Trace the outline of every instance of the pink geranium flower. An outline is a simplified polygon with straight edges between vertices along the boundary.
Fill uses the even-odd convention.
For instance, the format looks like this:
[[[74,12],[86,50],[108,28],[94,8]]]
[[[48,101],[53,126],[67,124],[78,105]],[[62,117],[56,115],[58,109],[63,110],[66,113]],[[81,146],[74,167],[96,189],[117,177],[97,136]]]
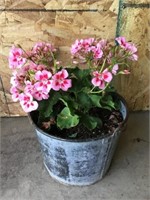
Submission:
[[[38,91],[40,92],[41,90],[41,96],[45,95],[44,96],[44,99],[47,98],[47,94],[49,93],[51,88],[52,88],[52,81],[50,79],[52,76],[51,72],[50,72],[46,70],[44,70],[36,72],[35,76],[35,80],[37,80],[37,81],[34,85],[36,89],[36,93]]]
[[[128,51],[130,55],[129,58],[130,59],[134,61],[137,61],[138,59],[138,57],[136,53],[137,53],[137,49],[134,44],[131,43],[126,41],[127,40],[123,37],[119,37],[115,39],[122,48]]]
[[[94,48],[94,46],[90,49],[93,53],[94,60],[95,59],[100,59],[102,57],[103,53],[102,48],[101,50],[101,45],[98,43]]]
[[[41,70],[43,71],[37,71],[35,75],[35,79],[40,81],[47,80],[52,76],[51,72],[50,72],[46,70]]]
[[[128,70],[124,70],[123,73],[124,74],[128,75],[129,73],[130,75],[130,71]]]
[[[96,72],[93,72],[94,77],[91,82],[93,82],[91,83],[95,86],[97,86],[101,89],[104,89],[105,88],[105,84],[103,79],[101,75],[98,71],[94,71]]]
[[[93,38],[87,38],[89,39],[79,40],[81,41],[82,49],[86,51],[87,52],[88,52],[88,48],[93,45],[95,39]]]
[[[35,91],[35,87],[34,86],[31,82],[31,81],[28,80],[24,82],[25,84],[24,92],[26,93],[30,93],[31,94]]]
[[[46,53],[50,51],[53,52],[57,51],[56,50],[52,44],[43,42],[37,42],[34,46],[33,48],[33,52],[36,53],[42,53],[40,52]]]
[[[68,73],[67,70],[63,69],[62,70],[56,73],[52,78],[53,79],[52,84],[52,89],[56,91],[60,90],[61,89],[64,91],[66,91],[72,86],[71,81],[71,79],[65,79],[68,77]]]
[[[28,93],[24,94],[23,92],[20,96],[20,103],[22,107],[25,112],[30,112],[36,110],[38,108],[38,104],[37,101],[34,101],[32,95]]]
[[[127,50],[131,52],[132,53],[136,53],[137,51],[137,49],[134,44],[130,43],[128,43],[127,48]]]
[[[93,74],[94,78],[91,80],[93,81],[91,81],[94,86],[98,86],[100,89],[104,89],[105,87],[105,82],[109,83],[110,81],[111,83],[112,78],[112,74],[109,72],[107,68],[101,73],[97,71],[94,71]]]
[[[48,99],[49,95],[47,94],[50,92],[51,86],[51,84],[49,88],[49,84],[44,83],[46,84],[42,83],[44,82],[37,82],[34,84],[33,85],[30,81],[26,81],[26,85],[24,90],[26,94],[27,93],[28,93],[32,95],[33,97],[34,98],[39,101],[41,101],[43,99]]]
[[[22,57],[23,54],[23,50],[19,48],[13,47],[12,47],[9,54],[9,67],[12,69],[20,68],[25,64],[26,60],[26,58]]]
[[[138,60],[138,55],[134,54],[133,53],[130,57],[131,60],[136,61]]]
[[[137,53],[137,49],[134,44],[128,44],[127,49],[131,55],[129,58],[134,61],[134,60],[137,61],[138,59],[138,57],[136,53]]]
[[[109,72],[107,68],[102,72],[102,75],[101,75],[104,81],[108,83],[111,82],[112,78],[112,76],[111,72]]]
[[[48,93],[44,93],[43,91],[35,91],[33,94],[33,96],[36,100],[41,101],[43,99],[48,99],[49,97]]]
[[[80,40],[76,40],[75,42],[71,47],[71,54],[74,55],[78,52],[81,48],[79,41]]]
[[[119,69],[118,64],[115,64],[112,69],[112,74],[116,75],[118,70]]]
[[[107,40],[103,39],[98,42],[98,43],[101,49],[105,49],[107,45]]]
[[[22,86],[23,83],[24,85],[25,74],[22,69],[19,69],[18,73],[17,71],[15,71],[13,72],[13,76],[11,77],[10,82],[12,85],[13,86],[19,88],[23,87]]]
[[[37,89],[35,90],[40,92],[40,90],[42,94],[43,93],[48,94],[50,91],[52,87],[52,80],[47,80],[43,81],[37,82],[34,84],[34,87]]]
[[[32,62],[30,62],[29,69],[35,71],[35,72],[45,70],[46,68],[46,66],[41,64],[36,64]]]
[[[10,89],[10,93],[12,94],[12,99],[15,103],[16,102],[18,101],[20,96],[19,91],[16,87],[12,86]]]
[[[13,84],[11,85],[15,87],[19,84],[17,78],[17,74],[18,73],[14,72],[12,77],[10,79],[10,83]]]
[[[118,37],[115,39],[122,48],[126,49],[128,45],[128,43],[127,43],[125,38],[121,36],[119,37]]]

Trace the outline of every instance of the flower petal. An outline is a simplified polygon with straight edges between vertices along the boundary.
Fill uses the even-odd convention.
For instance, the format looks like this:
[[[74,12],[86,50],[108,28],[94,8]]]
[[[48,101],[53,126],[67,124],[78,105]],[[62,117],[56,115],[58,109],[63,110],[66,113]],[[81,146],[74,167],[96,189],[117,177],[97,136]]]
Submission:
[[[65,79],[61,85],[61,89],[64,91],[66,91],[72,86],[71,79]]]

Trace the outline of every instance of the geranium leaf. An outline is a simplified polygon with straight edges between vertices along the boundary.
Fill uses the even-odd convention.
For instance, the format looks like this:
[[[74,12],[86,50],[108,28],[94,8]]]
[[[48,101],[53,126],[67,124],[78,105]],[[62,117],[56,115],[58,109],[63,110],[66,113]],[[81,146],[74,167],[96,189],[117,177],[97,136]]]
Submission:
[[[108,109],[110,110],[115,109],[115,104],[111,95],[106,95],[101,99],[101,103],[103,108]]]
[[[78,97],[77,98],[79,105],[82,110],[82,107],[85,111],[92,107],[92,102],[90,98],[87,93],[81,92],[79,94],[78,92]]]
[[[87,77],[90,73],[90,69],[81,69],[77,67],[75,68],[73,69],[75,70],[72,70],[73,75],[78,79],[82,80]]]
[[[61,97],[60,93],[59,93],[52,91],[51,90],[49,99],[41,101],[39,101],[39,107],[38,109],[43,116],[45,118],[50,117],[50,116],[53,111],[53,106],[58,102],[60,97]]]
[[[82,122],[87,128],[91,130],[97,127],[101,127],[102,126],[102,122],[100,118],[99,120],[99,118],[87,115],[82,115]]]
[[[91,86],[91,84],[90,79],[91,81],[90,74],[90,69],[80,69],[76,67],[77,68],[71,69],[69,69],[70,72],[69,73],[71,74],[72,78],[72,86],[74,87],[70,88],[70,91],[74,93],[78,93],[82,91],[85,88],[90,88]]]
[[[67,108],[68,106],[72,114],[72,110],[77,109],[78,109],[78,104],[75,100],[75,97],[67,96],[68,95],[64,96],[63,94],[62,98],[59,99],[64,103],[64,104]]]
[[[90,94],[89,96],[93,104],[93,106],[100,107],[101,107],[100,101],[102,97],[98,94],[99,95]]]
[[[70,109],[67,107],[65,107],[60,113],[57,117],[57,126],[61,129],[68,128],[66,129],[76,126],[79,122],[79,116],[77,115],[71,115]]]

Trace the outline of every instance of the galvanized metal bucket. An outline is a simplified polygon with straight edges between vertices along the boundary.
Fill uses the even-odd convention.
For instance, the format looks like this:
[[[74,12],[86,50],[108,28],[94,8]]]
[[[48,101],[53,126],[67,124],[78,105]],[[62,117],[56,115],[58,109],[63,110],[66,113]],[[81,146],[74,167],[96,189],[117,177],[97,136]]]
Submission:
[[[43,151],[44,164],[51,177],[64,184],[82,186],[86,185],[90,185],[102,179],[108,170],[117,145],[120,134],[127,121],[127,108],[125,100],[119,96],[121,103],[121,112],[123,116],[124,120],[121,126],[116,129],[114,133],[101,137],[94,139],[89,139],[85,141],[81,140],[77,140],[71,139],[68,140],[55,137],[48,134],[44,132],[35,125],[36,134],[39,142],[41,145],[42,153]],[[32,118],[31,114],[29,118]]]

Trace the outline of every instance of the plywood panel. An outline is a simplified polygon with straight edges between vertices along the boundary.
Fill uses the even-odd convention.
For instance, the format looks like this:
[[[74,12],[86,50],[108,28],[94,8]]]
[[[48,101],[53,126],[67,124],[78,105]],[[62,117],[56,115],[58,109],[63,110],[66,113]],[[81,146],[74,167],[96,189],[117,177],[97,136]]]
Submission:
[[[5,0],[5,5],[7,6],[5,6],[8,10],[8,8],[11,9],[9,8],[14,9],[14,8],[21,9],[27,9],[25,8],[31,9],[44,8],[44,6],[50,1],[48,0]]]
[[[1,0],[0,3],[0,9],[4,9],[5,7],[5,0]]]
[[[90,9],[90,10],[94,9],[103,10],[107,10],[112,2],[114,1],[112,0],[100,0],[102,1],[96,0],[16,0],[18,1],[10,0],[5,0],[5,2],[6,8],[13,9],[17,8],[18,9],[47,9],[45,10],[50,9],[62,9],[75,10],[75,9],[79,10],[83,10]]]
[[[149,98],[150,86],[149,82],[150,68],[149,69],[150,63],[150,48],[149,43],[150,45],[149,30],[150,32],[149,25],[149,17],[148,19],[149,10],[147,9],[143,9],[137,8],[139,9],[126,8],[123,13],[122,19],[121,34],[122,35],[124,35],[127,39],[132,41],[137,44],[138,48],[139,59],[138,62],[131,67],[131,73],[129,77],[120,77],[118,84],[119,91],[125,96],[129,104],[129,107],[133,110],[145,110],[149,108]]]

